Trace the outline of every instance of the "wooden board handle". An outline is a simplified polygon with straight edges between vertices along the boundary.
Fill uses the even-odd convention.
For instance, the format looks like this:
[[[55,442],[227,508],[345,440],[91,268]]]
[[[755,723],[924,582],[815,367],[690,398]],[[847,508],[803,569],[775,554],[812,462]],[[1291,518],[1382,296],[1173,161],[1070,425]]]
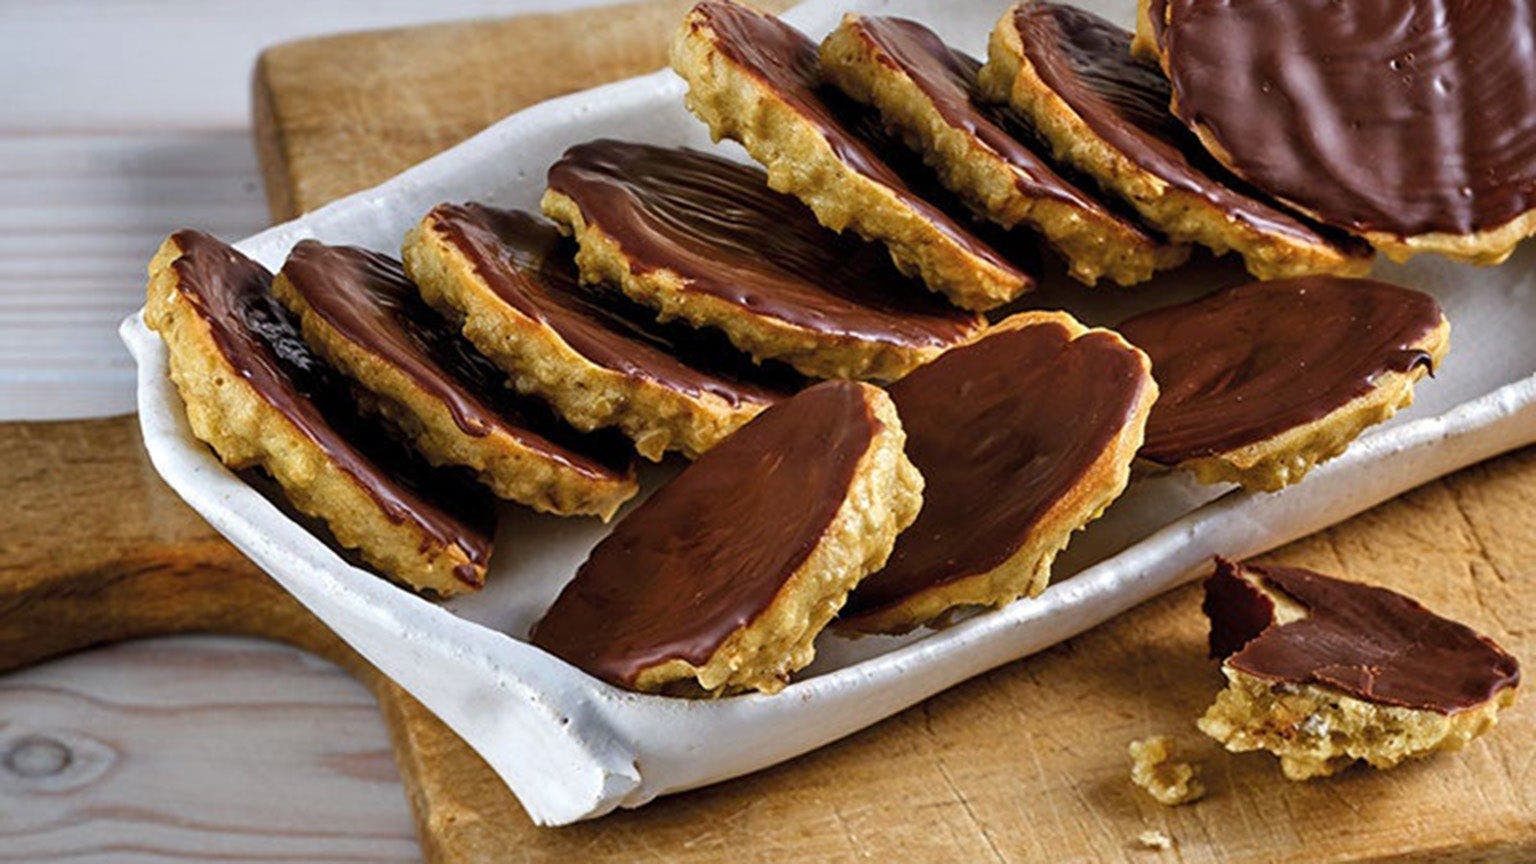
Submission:
[[[156,475],[142,446],[136,416],[43,423],[0,423],[0,548],[0,672],[89,646],[147,636],[200,631],[270,638],[315,651],[369,680],[368,666],[180,500]]]

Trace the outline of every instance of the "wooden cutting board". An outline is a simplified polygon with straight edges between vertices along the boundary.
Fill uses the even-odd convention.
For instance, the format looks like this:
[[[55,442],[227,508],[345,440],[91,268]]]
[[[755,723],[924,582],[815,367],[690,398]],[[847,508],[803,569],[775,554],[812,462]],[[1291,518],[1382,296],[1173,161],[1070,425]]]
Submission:
[[[343,664],[375,689],[387,720],[428,861],[444,864],[497,861],[631,861],[643,858],[704,864],[795,861],[1120,861],[1250,862],[1435,861],[1528,862],[1536,859],[1536,712],[1519,703],[1496,731],[1463,750],[1381,774],[1364,769],[1305,785],[1284,781],[1269,756],[1224,754],[1191,726],[1222,682],[1205,653],[1197,590],[1180,589],[1056,648],[972,680],[837,744],[752,776],[567,828],[536,829],[479,757],[421,706],[362,661],[186,508],[152,473],[131,417],[81,422],[0,425],[0,671],[106,641],[191,630],[259,635],[307,647]],[[667,1],[615,9],[325,38],[273,48],[262,57],[254,81],[259,147],[274,217],[285,218],[381,180],[525,104],[661,65],[666,34],[687,3]],[[1529,661],[1536,653],[1536,461],[1536,447],[1460,472],[1276,553],[1272,558],[1395,587],[1488,633]],[[1203,768],[1209,796],[1191,807],[1163,808],[1129,785],[1125,747],[1134,737],[1170,733]],[[1166,852],[1144,847],[1136,838],[1147,830],[1165,833],[1174,843]]]

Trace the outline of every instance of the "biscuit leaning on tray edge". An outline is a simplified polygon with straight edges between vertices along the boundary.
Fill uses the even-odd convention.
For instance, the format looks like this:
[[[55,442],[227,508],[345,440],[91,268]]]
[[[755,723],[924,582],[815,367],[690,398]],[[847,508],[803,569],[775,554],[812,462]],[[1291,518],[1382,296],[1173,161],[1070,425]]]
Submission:
[[[236,250],[203,233],[183,229],[166,240],[151,264],[145,320],[167,344],[171,377],[183,398],[190,427],[231,468],[259,467],[271,475],[299,511],[323,519],[338,542],[384,572],[417,589],[448,595],[480,587],[490,555],[495,519],[486,496],[459,477],[432,469],[356,410],[349,387],[308,349],[295,323],[270,293],[271,273]]]
[[[1147,441],[1139,456],[1146,466],[1191,472],[1202,483],[1231,482],[1257,491],[1275,491],[1299,481],[1316,466],[1342,453],[1367,427],[1386,421],[1412,402],[1414,385],[1438,368],[1449,349],[1449,321],[1430,295],[1375,280],[1314,276],[1254,283],[1219,291],[1185,303],[1155,309],[1116,324],[1122,335],[1149,354],[1163,393],[1148,422]]]

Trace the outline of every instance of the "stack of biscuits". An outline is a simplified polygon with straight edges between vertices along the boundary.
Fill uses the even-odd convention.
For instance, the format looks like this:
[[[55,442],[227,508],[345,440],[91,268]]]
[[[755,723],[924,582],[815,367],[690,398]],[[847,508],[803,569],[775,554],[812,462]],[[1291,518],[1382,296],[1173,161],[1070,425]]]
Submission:
[[[1057,552],[1122,493],[1135,470],[1187,470],[1201,481],[1276,491],[1405,405],[1448,350],[1448,322],[1429,295],[1363,278],[1377,249],[1438,248],[1416,233],[1398,243],[1261,183],[1207,125],[1181,73],[1181,16],[1210,26],[1188,2],[1147,3],[1141,38],[1064,4],[1025,0],[999,20],[983,64],[911,20],[850,15],[819,45],[782,21],[730,2],[699,2],[680,25],[670,58],[688,85],[687,106],[716,137],[736,140],[761,168],[701,151],[606,139],[573,145],[549,170],[541,215],[476,203],[442,203],[407,233],[400,256],[303,240],[276,274],[195,230],[171,235],[151,264],[147,321],[164,336],[193,430],[230,466],[268,472],[292,503],[378,571],[417,590],[446,596],[481,586],[492,548],[496,497],[560,516],[611,518],[638,490],[633,459],[677,455],[691,463],[617,522],[531,632],[532,643],[620,688],[692,696],[778,690],[812,659],[815,636],[830,625],[851,633],[898,633],[1042,592]],[[1030,304],[1044,252],[1080,283],[1134,286],[1183,263],[1193,246],[1236,255],[1259,281],[1146,313],[1108,330]]]

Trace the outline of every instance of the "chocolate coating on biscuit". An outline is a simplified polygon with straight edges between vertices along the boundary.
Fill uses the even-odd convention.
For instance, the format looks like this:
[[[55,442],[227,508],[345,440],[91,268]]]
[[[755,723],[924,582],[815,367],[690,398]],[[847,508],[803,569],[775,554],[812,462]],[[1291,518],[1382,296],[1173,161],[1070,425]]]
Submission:
[[[495,431],[509,436],[542,458],[596,477],[625,477],[633,471],[633,459],[626,441],[614,431],[583,434],[563,423],[543,401],[516,393],[498,368],[476,351],[457,329],[427,306],[396,259],[357,247],[327,245],[304,239],[293,248],[281,272],[312,310],[345,339],[411,379],[414,384],[446,407],[458,428],[468,436],[483,437]]]
[[[703,1],[693,10],[715,35],[715,45],[722,54],[749,71],[819,132],[838,158],[852,170],[887,187],[907,206],[972,255],[1031,283],[1032,279],[977,236],[953,215],[912,190],[902,176],[888,164],[880,143],[859,134],[858,121],[865,109],[822,81],[816,44],[799,31],[775,18],[732,3]]]
[[[994,570],[1018,552],[1044,518],[1088,475],[1130,420],[1148,385],[1144,362],[1135,351],[1107,332],[1093,332],[1074,338],[1062,324],[1052,322],[996,331],[969,345],[953,349],[891,385],[889,391],[908,434],[906,452],[925,480],[923,505],[914,524],[900,535],[885,568],[865,578],[852,593],[841,614],[846,619],[895,605],[913,594]]]
[[[212,339],[226,362],[266,401],[367,493],[394,524],[411,523],[444,546],[457,546],[473,564],[483,569],[490,555],[495,525],[494,506],[487,493],[453,473],[434,469],[357,413],[349,385],[313,354],[299,333],[297,323],[270,293],[271,273],[236,250],[201,231],[183,230],[172,236],[182,253],[173,263],[178,289],[208,326]],[[460,564],[454,574],[467,584],[478,585],[481,580],[474,568]]]
[[[497,297],[520,313],[551,328],[574,350],[599,367],[691,395],[711,394],[731,404],[772,404],[800,387],[804,380],[780,366],[754,364],[719,334],[658,322],[653,312],[632,302],[615,290],[581,284],[574,263],[575,243],[563,237],[552,223],[524,212],[473,204],[440,204],[429,216],[436,229],[463,254]]]
[[[1143,0],[1146,5],[1146,12],[1150,28],[1150,36],[1157,47],[1161,49],[1163,41],[1163,36],[1166,28],[1167,6],[1167,0]]]
[[[830,335],[918,348],[951,345],[985,324],[981,316],[962,312],[899,273],[882,247],[828,231],[798,199],[769,189],[763,170],[694,150],[667,148],[604,139],[572,147],[549,169],[548,187],[575,200],[584,218],[619,246],[630,267],[639,273],[668,270],[683,278],[687,290],[704,293],[738,306],[750,314],[775,318],[795,327]]]
[[[1212,625],[1210,650],[1230,668],[1279,684],[1321,685],[1374,704],[1451,714],[1483,705],[1504,689],[1517,687],[1521,678],[1518,661],[1492,641],[1461,624],[1436,615],[1412,599],[1389,590],[1338,579],[1299,568],[1239,564],[1217,558],[1215,573],[1206,580],[1203,608]],[[1306,617],[1282,625],[1276,621],[1273,602],[1253,581],[1298,603],[1306,609]]]
[[[1371,390],[1378,376],[1434,363],[1423,343],[1442,322],[1440,306],[1428,294],[1374,280],[1312,276],[1253,283],[1217,292],[1190,302],[1148,312],[1121,323],[1115,329],[1149,355],[1161,393],[1149,419],[1141,457],[1166,465],[1234,450],[1319,419]]]
[[[597,546],[534,629],[532,642],[591,674],[621,686],[632,686],[644,671],[676,658],[703,666],[730,636],[762,616],[823,538],[849,493],[859,464],[882,426],[857,383],[834,381],[816,385],[762,413],[704,455],[617,523],[612,533]]]
[[[877,50],[880,60],[908,77],[929,99],[934,109],[948,124],[969,134],[1013,169],[1015,184],[1020,192],[1034,198],[1050,199],[1113,219],[1104,206],[1072,182],[1038,152],[1026,122],[1007,107],[984,105],[977,100],[979,61],[946,45],[935,33],[916,21],[893,17],[861,16],[846,26]]]
[[[1041,81],[1110,146],[1148,172],[1184,192],[1198,195],[1233,219],[1269,234],[1283,235],[1310,245],[1336,245],[1356,255],[1369,252],[1358,241],[1316,227],[1268,202],[1212,159],[1197,138],[1170,113],[1170,86],[1159,68],[1130,54],[1131,33],[1090,12],[1068,5],[1030,0],[1016,8],[1014,20],[1023,42],[1024,53]]]
[[[1170,22],[1161,40],[1180,118],[1205,129],[1237,173],[1265,191],[1308,211],[1324,222],[1355,231],[1375,231],[1405,237],[1435,232],[1462,234],[1490,230],[1536,208],[1536,3],[1526,0],[1254,0],[1237,4],[1167,0]]]

